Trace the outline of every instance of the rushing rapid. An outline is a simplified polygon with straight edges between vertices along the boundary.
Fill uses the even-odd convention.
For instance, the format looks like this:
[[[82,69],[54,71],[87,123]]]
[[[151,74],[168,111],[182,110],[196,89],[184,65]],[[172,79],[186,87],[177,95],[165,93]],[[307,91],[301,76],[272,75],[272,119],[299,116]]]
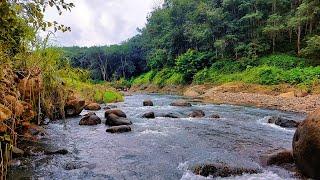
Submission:
[[[237,106],[194,103],[192,107],[173,107],[169,105],[172,101],[183,97],[165,95],[147,94],[139,94],[131,96],[127,96],[124,102],[113,104],[124,111],[133,123],[132,132],[120,134],[110,134],[105,131],[107,127],[104,123],[96,126],[79,126],[80,117],[52,123],[46,126],[47,136],[39,142],[49,149],[66,149],[70,152],[66,155],[35,156],[20,160],[22,164],[18,167],[11,170],[9,174],[9,179],[29,178],[59,179],[166,179],[211,179],[195,175],[189,170],[192,166],[203,163],[224,163],[239,167],[259,168],[264,171],[259,174],[246,174],[236,177],[229,177],[223,179],[287,179],[294,178],[292,173],[276,166],[266,167],[261,167],[259,158],[263,155],[281,149],[291,149],[291,143],[295,129],[287,129],[268,124],[266,117],[271,116],[279,116],[299,121],[305,117],[301,114],[290,113],[273,110]],[[145,113],[152,111],[157,115],[171,112],[185,117],[191,112],[198,109],[203,110],[207,116],[214,114],[219,114],[221,119],[199,118],[179,118],[175,119],[159,117],[155,119],[144,119],[140,117]],[[151,99],[155,106],[151,107],[142,107],[142,100]],[[104,110],[95,113],[104,120]],[[86,114],[87,110],[81,113]]]

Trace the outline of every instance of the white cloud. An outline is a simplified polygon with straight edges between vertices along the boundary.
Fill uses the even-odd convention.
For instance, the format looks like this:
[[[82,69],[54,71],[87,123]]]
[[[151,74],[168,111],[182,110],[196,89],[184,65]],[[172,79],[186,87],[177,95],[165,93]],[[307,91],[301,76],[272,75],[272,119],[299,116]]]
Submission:
[[[60,23],[71,27],[72,31],[64,33],[56,33],[54,40],[54,44],[65,46],[74,46],[72,45],[83,46],[103,45],[112,44],[117,44],[137,34],[136,28],[141,28],[145,25],[147,16],[156,6],[160,5],[163,0],[71,0],[68,2],[73,2],[75,5],[71,12],[64,12],[60,17],[55,9],[51,8],[46,11],[45,16],[46,19],[51,21],[55,20]]]

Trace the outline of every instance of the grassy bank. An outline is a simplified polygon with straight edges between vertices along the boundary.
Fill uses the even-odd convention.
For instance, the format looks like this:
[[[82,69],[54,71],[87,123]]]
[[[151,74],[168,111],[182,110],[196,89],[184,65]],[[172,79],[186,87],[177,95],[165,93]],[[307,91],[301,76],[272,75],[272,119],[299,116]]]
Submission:
[[[132,80],[132,86],[140,86],[150,84],[160,87],[176,85],[197,84],[201,84],[222,85],[228,83],[253,84],[267,86],[275,86],[286,85],[286,87],[294,87],[312,93],[319,93],[316,87],[320,84],[320,66],[313,66],[311,62],[305,59],[287,55],[280,54],[260,58],[255,60],[246,59],[236,60],[222,60],[212,63],[212,65],[199,70],[193,70],[192,75],[186,71],[186,73],[179,72],[177,67],[170,69],[166,68],[159,71],[150,71]],[[191,79],[186,77],[191,75]]]

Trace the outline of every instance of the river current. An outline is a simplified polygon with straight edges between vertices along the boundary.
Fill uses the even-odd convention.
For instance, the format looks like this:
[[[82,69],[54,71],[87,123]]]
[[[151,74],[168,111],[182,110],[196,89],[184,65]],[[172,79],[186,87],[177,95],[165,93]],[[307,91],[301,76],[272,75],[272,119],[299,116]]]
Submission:
[[[113,104],[124,111],[133,123],[132,132],[120,134],[110,134],[105,132],[107,126],[103,123],[96,126],[78,126],[81,117],[68,119],[64,122],[60,121],[46,125],[47,137],[42,139],[40,143],[44,144],[49,149],[66,149],[70,152],[66,155],[43,155],[22,159],[22,165],[9,171],[9,179],[126,179],[166,180],[175,179],[210,179],[193,174],[189,169],[195,165],[205,163],[225,163],[237,167],[261,168],[263,172],[259,174],[237,176],[222,179],[268,179],[273,180],[294,178],[292,173],[276,166],[261,167],[260,156],[281,149],[291,149],[291,143],[295,129],[286,129],[267,123],[267,116],[277,116],[300,121],[305,117],[301,114],[284,112],[280,111],[238,106],[206,104],[194,102],[192,107],[173,107],[169,105],[172,101],[183,98],[178,96],[150,94],[137,94],[126,97],[124,102]],[[152,111],[157,115],[171,112],[185,117],[193,111],[198,109],[203,110],[207,116],[214,114],[219,114],[221,119],[199,118],[180,118],[176,119],[168,118],[145,119],[141,118],[142,114]],[[155,106],[151,107],[142,107],[142,101],[148,99],[152,100]],[[104,109],[95,113],[104,121]],[[87,114],[84,110],[81,115]]]

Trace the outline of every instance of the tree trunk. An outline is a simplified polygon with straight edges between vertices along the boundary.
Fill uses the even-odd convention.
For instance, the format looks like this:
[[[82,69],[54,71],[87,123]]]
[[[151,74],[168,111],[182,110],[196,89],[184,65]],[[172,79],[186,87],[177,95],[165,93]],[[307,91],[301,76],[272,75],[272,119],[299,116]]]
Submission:
[[[272,37],[272,42],[273,50],[272,51],[274,55],[275,52],[275,36]]]
[[[300,49],[301,41],[301,25],[298,26],[297,35],[297,51],[298,55],[300,55],[300,51],[301,47]]]

